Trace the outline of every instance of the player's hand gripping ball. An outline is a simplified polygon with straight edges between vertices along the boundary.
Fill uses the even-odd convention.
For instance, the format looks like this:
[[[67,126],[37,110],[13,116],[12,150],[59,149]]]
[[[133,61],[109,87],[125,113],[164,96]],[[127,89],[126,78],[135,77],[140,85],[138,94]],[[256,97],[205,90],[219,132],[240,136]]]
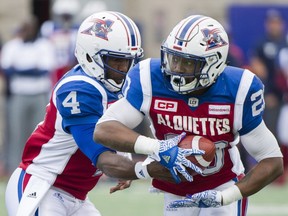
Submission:
[[[203,150],[206,152],[202,155],[195,155],[187,156],[186,158],[203,170],[208,167],[214,158],[215,156],[216,148],[214,142],[213,142],[206,138],[201,136],[192,135],[188,135],[177,145],[181,148],[188,149],[196,149]],[[193,176],[197,174],[196,172],[191,169],[187,168],[188,172]]]

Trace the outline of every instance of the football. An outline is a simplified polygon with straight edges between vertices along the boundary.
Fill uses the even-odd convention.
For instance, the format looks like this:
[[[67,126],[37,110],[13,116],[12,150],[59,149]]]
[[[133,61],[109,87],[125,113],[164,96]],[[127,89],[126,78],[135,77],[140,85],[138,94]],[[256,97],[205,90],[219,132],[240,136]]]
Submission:
[[[201,136],[193,135],[188,135],[177,145],[181,148],[188,149],[196,149],[203,150],[206,152],[202,155],[191,155],[186,158],[199,167],[203,170],[208,167],[214,158],[215,156],[216,148],[214,142],[213,142],[206,138]],[[192,176],[198,174],[194,171],[190,169],[189,172]]]

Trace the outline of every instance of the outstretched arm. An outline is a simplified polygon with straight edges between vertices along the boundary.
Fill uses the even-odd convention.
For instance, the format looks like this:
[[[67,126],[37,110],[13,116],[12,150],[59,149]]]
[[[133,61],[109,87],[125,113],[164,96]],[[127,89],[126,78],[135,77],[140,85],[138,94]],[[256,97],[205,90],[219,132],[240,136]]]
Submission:
[[[72,133],[75,140],[78,146],[81,150],[92,162],[95,166],[108,176],[124,180],[132,180],[140,178],[147,179],[152,177],[157,178],[168,181],[174,182],[170,174],[168,169],[162,166],[158,162],[154,162],[146,166],[141,165],[142,162],[134,161],[120,153],[118,154],[114,151],[108,148],[94,142],[92,138],[94,124],[88,124],[86,125],[72,126],[69,128]],[[137,174],[140,172],[140,173],[144,175]]]
[[[108,147],[118,151],[126,152],[130,152],[135,153],[134,146],[136,141],[140,134],[132,130],[141,123],[144,118],[144,116],[140,111],[136,109],[124,98],[123,98],[112,104],[104,114],[99,120],[96,125],[94,132],[94,141],[102,144]],[[154,145],[154,148],[159,148],[157,144],[154,139],[150,139],[154,141],[149,145]]]
[[[134,145],[137,139],[140,134],[132,130],[118,121],[113,120],[111,121],[107,121],[103,123],[97,124],[94,131],[94,140],[95,142],[100,143],[112,149],[114,149],[118,151],[135,153],[134,149]]]

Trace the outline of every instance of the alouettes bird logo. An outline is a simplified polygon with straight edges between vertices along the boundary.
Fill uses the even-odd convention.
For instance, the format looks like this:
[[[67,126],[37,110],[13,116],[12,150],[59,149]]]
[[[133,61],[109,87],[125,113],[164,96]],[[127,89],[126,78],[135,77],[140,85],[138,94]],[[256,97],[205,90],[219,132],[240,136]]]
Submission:
[[[203,41],[206,42],[206,43],[207,46],[206,51],[211,49],[227,45],[229,44],[221,37],[219,33],[223,32],[219,29],[218,28],[214,29],[211,30],[206,28],[207,29],[203,29],[202,32],[204,36],[204,37]]]
[[[103,20],[99,19],[95,18],[97,19],[93,19],[89,22],[92,22],[92,24],[90,27],[80,33],[91,35],[93,35],[95,36],[103,39],[108,41],[108,36],[107,38],[108,33],[112,31],[112,28],[111,28],[114,22],[115,21],[109,20]]]

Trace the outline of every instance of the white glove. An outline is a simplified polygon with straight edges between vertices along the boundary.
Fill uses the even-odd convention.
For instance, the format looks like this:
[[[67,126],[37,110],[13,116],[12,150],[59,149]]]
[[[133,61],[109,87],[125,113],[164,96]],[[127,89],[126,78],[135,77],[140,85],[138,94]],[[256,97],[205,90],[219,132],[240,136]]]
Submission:
[[[202,174],[202,170],[197,166],[187,159],[186,157],[192,155],[201,155],[205,153],[203,150],[195,149],[185,149],[177,147],[180,141],[187,135],[184,131],[183,133],[170,139],[164,140],[158,140],[139,135],[135,143],[134,148],[135,153],[140,154],[147,154],[149,159],[144,162],[143,165],[147,165],[151,161],[150,159],[155,160],[160,162],[163,166],[169,169],[171,174],[178,184],[181,180],[177,172],[181,173],[189,182],[193,181],[192,176],[187,172],[185,167],[189,168],[193,170],[198,174]]]
[[[172,208],[191,207],[207,208],[210,207],[218,207],[222,206],[222,196],[220,191],[211,190],[207,190],[207,191],[202,192],[191,195],[186,196],[186,198],[182,200],[178,200],[171,202],[169,206]]]
[[[224,205],[228,205],[238,200],[242,199],[242,195],[239,189],[236,185],[234,185],[222,191],[212,190],[208,190],[198,193],[191,195],[187,195],[185,199],[173,201],[168,205],[172,208],[191,207],[207,208],[212,207],[219,207]]]
[[[202,169],[197,166],[187,159],[186,157],[192,155],[201,155],[205,153],[204,151],[197,149],[186,149],[180,148],[178,147],[178,143],[187,135],[184,132],[179,135],[173,138],[165,140],[159,140],[160,144],[160,146],[158,156],[157,154],[149,156],[155,159],[155,160],[160,161],[161,164],[169,169],[171,174],[177,183],[180,183],[180,179],[177,172],[181,173],[189,182],[193,181],[193,177],[188,173],[185,167],[189,168],[193,170],[199,174],[202,174]]]

